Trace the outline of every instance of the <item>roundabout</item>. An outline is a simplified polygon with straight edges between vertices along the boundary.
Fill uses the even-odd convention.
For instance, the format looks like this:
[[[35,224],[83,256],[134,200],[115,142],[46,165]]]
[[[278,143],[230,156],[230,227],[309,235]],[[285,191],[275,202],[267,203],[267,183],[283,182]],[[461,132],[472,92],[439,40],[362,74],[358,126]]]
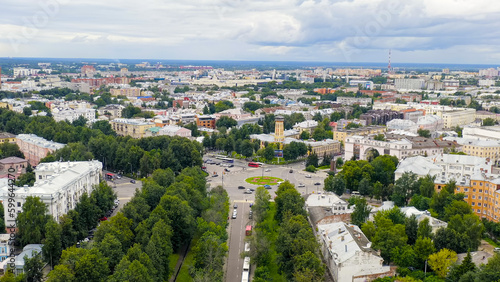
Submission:
[[[245,181],[248,183],[256,185],[277,185],[278,183],[279,182],[284,181],[283,179],[275,177],[267,176],[258,176],[256,177],[251,177],[246,179]]]

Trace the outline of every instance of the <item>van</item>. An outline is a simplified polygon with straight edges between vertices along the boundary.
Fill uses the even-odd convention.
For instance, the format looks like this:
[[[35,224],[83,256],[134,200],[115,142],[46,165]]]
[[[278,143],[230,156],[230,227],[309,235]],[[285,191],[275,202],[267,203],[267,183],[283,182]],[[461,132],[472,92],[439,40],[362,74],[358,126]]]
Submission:
[[[351,195],[354,196],[360,196],[360,193],[357,191],[352,191]]]

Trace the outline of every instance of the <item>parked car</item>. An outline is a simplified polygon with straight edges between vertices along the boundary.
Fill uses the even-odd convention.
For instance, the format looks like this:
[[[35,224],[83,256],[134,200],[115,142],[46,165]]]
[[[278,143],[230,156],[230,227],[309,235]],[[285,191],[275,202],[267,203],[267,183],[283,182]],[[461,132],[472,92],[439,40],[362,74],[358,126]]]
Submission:
[[[250,189],[246,189],[244,192],[244,194],[252,194],[252,191]]]
[[[270,169],[265,169],[265,172],[270,172],[272,170]]]
[[[312,176],[308,174],[304,176],[307,178],[311,178]]]
[[[265,186],[264,184],[264,188],[267,189],[271,189],[271,186],[266,184]]]
[[[212,177],[218,177],[218,174],[213,174]]]
[[[235,203],[233,207],[235,209],[239,208],[237,207],[239,206]]]
[[[293,173],[293,169],[291,169],[290,168],[289,173]]]
[[[253,217],[253,211],[250,210],[249,213],[249,219],[252,219]]]
[[[236,219],[237,217],[237,210],[234,210],[232,216],[233,219]]]
[[[230,170],[226,168],[223,170],[226,172],[230,172]]]
[[[229,164],[228,167],[234,167],[234,165],[233,164]]]
[[[252,188],[247,189],[253,192],[254,190],[255,192],[255,188],[254,188],[250,187]]]
[[[102,221],[105,221],[109,218],[105,217],[103,217],[98,220]]]
[[[284,181],[280,181],[276,183],[279,185],[281,184],[284,183]]]
[[[494,252],[500,252],[500,248],[496,247],[495,249],[494,247]]]
[[[238,189],[245,189],[245,187],[243,186],[238,186]]]
[[[313,184],[315,185],[321,185],[321,183],[320,182],[316,182],[316,183]]]
[[[136,182],[136,181],[132,179],[131,181],[130,179],[130,183],[131,183],[135,184]]]
[[[300,183],[299,182],[298,187],[304,187],[306,186],[302,183]]]

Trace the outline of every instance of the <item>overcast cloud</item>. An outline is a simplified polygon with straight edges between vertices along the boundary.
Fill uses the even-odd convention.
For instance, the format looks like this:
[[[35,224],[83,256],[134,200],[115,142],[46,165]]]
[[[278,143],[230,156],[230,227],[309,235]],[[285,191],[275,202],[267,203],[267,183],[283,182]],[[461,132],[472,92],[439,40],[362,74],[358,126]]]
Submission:
[[[77,0],[2,0],[0,16],[0,57],[49,57],[177,59],[307,61],[358,62],[387,62],[388,49],[392,49],[392,62],[453,63],[475,63],[500,64],[500,1],[488,0],[326,0],[278,0],[272,1],[252,0]]]

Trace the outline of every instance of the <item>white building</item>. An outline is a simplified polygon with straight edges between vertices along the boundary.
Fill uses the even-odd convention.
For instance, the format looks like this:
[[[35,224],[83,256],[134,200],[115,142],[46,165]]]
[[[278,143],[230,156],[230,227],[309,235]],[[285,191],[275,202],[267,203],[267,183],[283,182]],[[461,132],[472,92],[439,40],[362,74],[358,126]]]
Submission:
[[[419,156],[408,158],[401,160],[395,172],[395,180],[399,179],[405,172],[413,172],[419,177],[424,177],[428,175],[436,177],[435,181],[436,185],[440,183],[444,185],[451,180],[456,181],[456,184],[462,186],[469,185],[471,177],[475,175],[486,175],[491,174],[492,170],[493,161],[489,161],[485,158],[464,155],[446,154],[439,154],[433,156],[425,157]]]
[[[428,139],[414,141],[410,141],[411,137],[406,137],[399,140],[377,141],[379,140],[370,139],[370,137],[360,136],[355,135],[346,138],[344,146],[345,150],[345,159],[350,159],[354,156],[362,160],[366,159],[367,153],[371,150],[377,150],[380,155],[389,155],[397,157],[399,159],[403,159],[408,157],[422,155],[426,156],[438,154],[442,154],[444,152],[444,148],[450,148],[457,144],[451,141],[432,140]]]
[[[444,122],[442,118],[438,116],[434,115],[424,115],[426,116],[419,117],[417,123],[418,128],[426,130],[428,130],[431,132],[438,131],[442,130],[444,126]]]
[[[158,132],[158,135],[179,136],[182,137],[191,137],[191,130],[190,130],[186,128],[175,125],[170,125],[162,127]]]
[[[390,276],[393,275],[389,266],[384,266],[382,257],[371,248],[371,243],[362,232],[359,227],[341,222],[337,222],[317,226],[317,236],[320,242],[322,254],[332,275],[335,282],[368,281],[365,279],[372,279],[378,277]]]
[[[401,130],[416,133],[417,131],[417,124],[414,122],[410,120],[402,119],[395,119],[390,121],[386,123],[388,131]]]
[[[423,79],[395,79],[395,80],[394,84],[396,89],[401,90],[414,90],[423,89],[425,85],[425,80]]]
[[[488,126],[486,127],[467,127],[463,128],[462,134],[464,138],[468,139],[489,140],[500,140],[500,126]]]
[[[444,127],[447,128],[453,128],[453,127],[466,125],[471,123],[475,120],[476,110],[474,109],[464,109],[460,110],[447,112],[442,112],[442,117],[444,121]]]
[[[9,196],[8,186],[0,187],[0,197],[4,203],[5,219],[6,226],[15,225],[15,218],[10,215],[16,215],[22,211],[22,207],[27,196],[35,196],[40,198],[47,206],[47,214],[51,215],[57,222],[60,216],[66,214],[69,210],[74,209],[80,198],[83,193],[90,194],[93,190],[95,185],[99,184],[102,167],[102,163],[94,160],[93,161],[71,162],[63,162],[41,163],[36,167],[35,172],[36,181],[33,187],[15,187],[14,198],[15,205],[14,212],[9,212],[8,202]]]
[[[304,121],[293,125],[293,129],[297,130],[301,133],[304,131],[306,131],[311,134],[312,134],[318,125],[318,122],[314,120],[306,120]]]
[[[57,122],[66,120],[71,123],[76,120],[81,116],[83,116],[88,122],[92,123],[96,121],[96,110],[94,109],[89,109],[79,108],[75,109],[69,108],[59,108],[55,107],[57,108],[52,109],[52,114],[55,121]]]

